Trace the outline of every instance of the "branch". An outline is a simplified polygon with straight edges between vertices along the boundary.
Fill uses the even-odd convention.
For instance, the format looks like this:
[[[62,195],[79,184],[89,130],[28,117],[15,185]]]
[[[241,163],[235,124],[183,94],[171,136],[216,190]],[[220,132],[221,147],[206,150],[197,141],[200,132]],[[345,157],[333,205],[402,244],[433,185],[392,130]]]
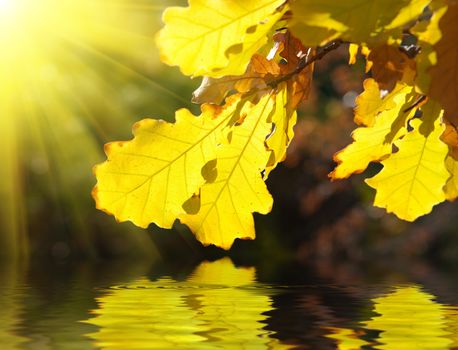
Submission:
[[[417,107],[427,101],[427,96],[425,95],[420,94],[417,99],[412,105],[402,111],[405,113],[406,113]]]
[[[293,77],[298,74],[304,69],[308,66],[317,61],[321,59],[327,54],[332,51],[338,48],[344,42],[340,39],[332,41],[320,48],[318,48],[317,53],[313,56],[307,59],[307,56],[303,56],[299,61],[297,66],[294,70],[287,74],[280,77],[280,78],[270,81],[267,85],[272,88],[276,88],[280,83],[290,80]]]

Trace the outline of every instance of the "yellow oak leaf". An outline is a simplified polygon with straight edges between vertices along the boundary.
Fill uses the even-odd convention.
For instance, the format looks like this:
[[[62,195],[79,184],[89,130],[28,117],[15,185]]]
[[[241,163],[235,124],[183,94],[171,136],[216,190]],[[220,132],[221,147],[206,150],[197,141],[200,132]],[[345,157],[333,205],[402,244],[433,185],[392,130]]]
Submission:
[[[351,43],[349,45],[349,62],[347,62],[351,65],[355,64],[357,59],[357,55],[359,50],[359,45]]]
[[[159,33],[157,39],[157,44],[160,50],[162,61],[170,65],[179,66],[184,75],[220,77],[227,75],[240,75],[244,73],[252,55],[267,43],[267,34],[286,11],[285,0],[246,0],[242,3],[235,1],[216,0],[209,2],[205,2],[198,0],[189,0],[189,7],[173,7],[167,8],[163,15],[165,26]]]
[[[451,175],[450,179],[447,182],[444,188],[445,198],[450,201],[456,200],[458,196],[458,160],[453,157],[450,153],[445,160],[446,167],[448,171]]]
[[[444,110],[444,117],[449,121],[456,126],[458,125],[458,48],[457,40],[458,36],[458,3],[454,2],[450,2],[447,10],[438,23],[442,36],[438,42],[433,46],[437,56],[437,63],[428,70],[431,77],[431,83],[429,91],[430,97],[435,99],[440,102]]]
[[[265,178],[267,178],[270,172],[281,162],[285,159],[287,149],[291,141],[294,136],[294,132],[293,128],[297,121],[297,114],[295,110],[290,110],[287,106],[289,102],[289,95],[287,85],[288,84],[284,83],[279,86],[279,90],[276,96],[275,105],[275,111],[271,116],[271,121],[274,125],[274,129],[267,139],[266,144],[271,153],[266,169]]]
[[[366,180],[367,184],[376,190],[374,205],[379,207],[386,208],[387,212],[392,212],[402,219],[409,221],[413,221],[420,216],[427,214],[431,211],[433,206],[445,200],[443,188],[450,176],[445,165],[445,159],[448,153],[448,147],[440,138],[445,128],[441,121],[443,112],[439,104],[430,100],[422,109],[423,114],[421,119],[413,119],[410,123],[413,130],[394,144],[400,150],[382,162],[383,168],[376,176]]]
[[[363,85],[364,91],[355,99],[356,106],[354,110],[354,120],[357,125],[373,126],[375,120],[375,116],[381,111],[393,108],[395,105],[392,100],[386,97],[382,99],[381,92],[377,83],[374,79],[370,78],[364,80]]]
[[[261,172],[265,169],[269,156],[269,152],[265,146],[265,140],[271,131],[270,116],[274,109],[275,102],[270,94],[264,96],[256,105],[252,106],[245,105],[241,113],[245,116],[243,122],[233,127],[231,131],[230,142],[221,145],[217,152],[217,161],[203,170],[203,174],[207,181],[201,188],[200,195],[192,198],[184,205],[188,213],[180,216],[180,221],[190,227],[199,240],[205,245],[214,244],[225,249],[229,249],[236,238],[253,239],[255,235],[252,212],[257,212],[263,214],[270,212],[272,205],[272,198],[262,178]]]
[[[442,141],[448,145],[449,149],[449,153],[445,161],[447,169],[451,175],[444,188],[445,195],[447,200],[451,201],[455,200],[458,196],[458,132],[456,128],[450,124],[446,124],[446,128],[444,132],[441,136]]]
[[[168,123],[161,120],[146,119],[135,124],[133,131],[135,137],[132,141],[108,143],[105,148],[108,160],[94,168],[98,183],[92,192],[97,204],[97,208],[115,216],[119,222],[131,221],[138,226],[146,227],[153,222],[161,227],[170,228],[179,214],[183,212],[182,204],[197,191],[205,181],[201,174],[202,167],[209,161],[216,157],[216,147],[222,131],[233,118],[237,116],[241,96],[233,95],[224,108],[208,105],[202,105],[202,114],[197,117],[185,109],[177,110],[175,123]]]
[[[356,106],[354,112],[354,120],[357,125],[374,126],[376,116],[382,112],[396,108],[397,104],[394,100],[399,93],[406,93],[409,88],[408,85],[401,83],[397,84],[395,88],[389,93],[382,97],[382,92],[374,79],[368,78],[363,83],[364,91],[356,99]]]
[[[420,21],[410,30],[418,39],[421,50],[416,57],[417,69],[417,75],[415,82],[417,89],[424,94],[428,94],[431,81],[431,77],[428,71],[431,67],[437,63],[437,55],[433,47],[440,40],[442,35],[439,28],[439,24],[441,19],[447,11],[447,6],[444,0],[436,0],[429,5],[431,12],[431,17],[427,20]]]
[[[298,0],[292,3],[293,19],[292,31],[308,46],[320,45],[337,38],[359,44],[376,44],[386,40],[391,37],[399,38],[405,25],[419,16],[431,0],[349,0],[337,2],[333,0]]]
[[[408,109],[415,100],[415,95],[414,88],[410,86],[399,83],[393,96],[388,97],[393,104],[392,108],[381,111],[375,118],[374,124],[368,127],[361,127],[355,130],[352,135],[354,141],[344,149],[334,156],[334,161],[338,164],[334,170],[329,176],[333,179],[343,179],[348,177],[354,173],[360,173],[365,170],[370,162],[380,161],[392,153],[392,143],[407,133],[407,123],[412,118],[415,113],[415,109]]]

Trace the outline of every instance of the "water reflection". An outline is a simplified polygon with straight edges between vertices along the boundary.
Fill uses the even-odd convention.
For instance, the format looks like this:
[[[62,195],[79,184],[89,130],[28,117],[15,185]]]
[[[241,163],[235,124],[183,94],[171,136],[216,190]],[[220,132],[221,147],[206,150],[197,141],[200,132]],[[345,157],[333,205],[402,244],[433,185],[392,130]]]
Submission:
[[[371,282],[361,277],[358,282],[354,275],[348,283],[339,276],[334,279],[315,275],[317,270],[302,267],[297,271],[285,268],[278,269],[284,276],[274,275],[268,279],[264,267],[237,267],[229,258],[182,267],[166,264],[165,267],[122,264],[102,266],[81,265],[24,269],[16,267],[0,267],[0,349],[8,349],[189,349],[338,349],[342,350],[393,349],[457,349],[458,319],[457,295],[453,277],[438,283],[437,275],[422,276],[424,282],[393,281],[388,275]],[[285,275],[298,276],[293,280]]]
[[[269,289],[255,282],[255,268],[235,268],[232,262],[228,258],[213,262],[205,262],[199,265],[184,283],[166,277],[153,281],[141,278],[129,284],[112,288],[107,295],[98,298],[98,309],[94,310],[95,317],[86,321],[100,327],[98,331],[89,335],[97,345],[105,349],[148,348],[166,349],[174,347],[192,349],[229,347],[269,349],[280,344],[275,339],[269,338],[269,332],[263,330],[266,317],[263,313],[272,309]]]
[[[368,328],[381,331],[377,340],[381,343],[375,347],[378,349],[390,350],[415,349],[451,349],[453,341],[458,335],[451,332],[449,326],[455,321],[449,317],[448,311],[454,310],[434,301],[434,296],[422,290],[416,285],[395,287],[393,292],[374,299],[374,310],[378,314],[364,325]]]
[[[19,345],[25,341],[26,339],[15,333],[15,329],[20,318],[20,301],[16,292],[20,287],[16,266],[0,266],[0,281],[1,285],[0,292],[0,339],[2,345],[9,349],[19,349]]]
[[[337,349],[342,350],[358,350],[365,346],[370,345],[370,343],[361,338],[362,333],[357,331],[353,329],[339,328],[329,327],[330,334],[326,336],[331,339],[336,339],[336,345]]]

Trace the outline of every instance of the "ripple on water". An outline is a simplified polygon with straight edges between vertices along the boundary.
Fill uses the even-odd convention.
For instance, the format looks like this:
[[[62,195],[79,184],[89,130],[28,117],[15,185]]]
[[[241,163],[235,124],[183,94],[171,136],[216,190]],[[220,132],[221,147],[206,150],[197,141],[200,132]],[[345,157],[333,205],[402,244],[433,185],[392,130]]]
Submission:
[[[327,284],[265,284],[257,281],[255,267],[235,267],[229,258],[212,262],[203,262],[186,278],[177,279],[164,275],[158,278],[134,277],[127,282],[96,285],[78,280],[49,277],[42,283],[38,280],[21,284],[15,275],[0,274],[0,349],[123,349],[292,349],[384,349],[389,350],[420,349],[456,349],[458,345],[458,310],[452,284],[438,288],[429,285],[427,289],[418,284],[349,285]]]

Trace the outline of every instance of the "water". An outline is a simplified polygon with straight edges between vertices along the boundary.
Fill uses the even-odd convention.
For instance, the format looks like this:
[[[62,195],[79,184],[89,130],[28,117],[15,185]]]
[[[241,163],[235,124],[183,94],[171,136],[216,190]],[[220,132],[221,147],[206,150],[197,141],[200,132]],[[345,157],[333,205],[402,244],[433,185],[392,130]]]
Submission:
[[[154,265],[123,263],[99,265],[69,264],[54,266],[33,265],[28,268],[13,266],[3,266],[0,271],[0,349],[255,349],[458,349],[458,296],[455,276],[435,271],[424,265],[412,265],[413,273],[394,271],[373,272],[361,275],[362,267],[318,266],[236,266],[228,257],[216,261],[182,265]]]

